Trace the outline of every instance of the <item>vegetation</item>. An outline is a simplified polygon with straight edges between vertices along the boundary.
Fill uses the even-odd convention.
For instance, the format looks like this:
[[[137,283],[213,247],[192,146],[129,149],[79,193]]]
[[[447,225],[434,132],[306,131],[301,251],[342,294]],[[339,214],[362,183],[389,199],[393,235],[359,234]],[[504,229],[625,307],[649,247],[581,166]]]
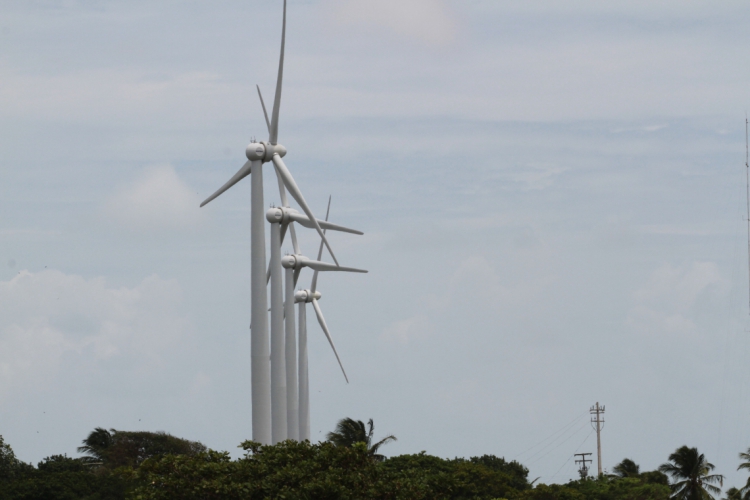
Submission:
[[[374,424],[344,418],[328,436],[328,441],[318,443],[287,441],[269,447],[250,441],[241,444],[245,456],[233,460],[228,453],[209,450],[200,443],[175,437],[165,433],[133,432],[97,428],[86,437],[78,451],[85,455],[79,459],[58,455],[45,458],[35,466],[21,462],[0,436],[0,500],[144,500],[283,499],[493,500],[713,500],[723,482],[723,476],[711,473],[714,468],[697,449],[684,446],[676,450],[658,470],[642,472],[640,466],[631,459],[624,459],[612,469],[613,474],[560,484],[534,484],[528,480],[529,470],[520,463],[492,455],[478,457],[446,459],[421,453],[386,458],[377,452],[381,446],[396,438],[390,435],[374,443]],[[725,500],[749,500],[750,479],[742,489],[728,488]],[[750,450],[740,454],[740,470],[750,469]]]
[[[85,454],[83,461],[88,464],[113,469],[126,466],[139,467],[146,459],[169,454],[176,455],[194,455],[207,450],[205,446],[201,443],[178,438],[164,432],[139,432],[119,431],[112,429],[108,431],[102,428],[95,428],[83,442],[83,446],[79,447],[77,451]]]
[[[669,462],[662,464],[658,470],[670,476],[674,481],[671,486],[673,497],[679,500],[713,500],[713,495],[719,494],[722,490],[716,484],[723,486],[724,476],[717,474],[709,474],[715,467],[705,459],[704,455],[699,453],[697,448],[690,448],[686,446],[682,446],[669,456]]]
[[[731,488],[735,490],[734,494],[737,498],[733,498],[729,500],[748,500],[750,497],[750,476],[745,485],[741,489]],[[747,452],[740,452],[739,457],[742,461],[739,466],[737,470],[750,470],[750,448],[748,448]],[[729,499],[729,496],[731,489],[727,491],[727,496]]]
[[[344,418],[338,422],[337,426],[335,431],[328,433],[327,438],[332,443],[337,446],[351,447],[358,443],[363,443],[368,451],[369,455],[376,461],[383,461],[385,457],[377,453],[378,449],[383,445],[391,441],[397,441],[396,437],[392,435],[386,437],[375,443],[372,442],[374,430],[374,424],[372,419],[368,420],[369,431],[366,431],[364,422],[348,418]]]

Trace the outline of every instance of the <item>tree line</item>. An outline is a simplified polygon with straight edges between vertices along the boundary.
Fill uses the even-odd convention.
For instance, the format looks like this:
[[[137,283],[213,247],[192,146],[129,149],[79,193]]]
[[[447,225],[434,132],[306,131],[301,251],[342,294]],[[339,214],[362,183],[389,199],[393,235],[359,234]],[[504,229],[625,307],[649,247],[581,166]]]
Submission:
[[[187,500],[280,499],[419,499],[592,500],[718,500],[725,477],[713,472],[715,467],[696,448],[680,447],[656,470],[642,472],[634,461],[626,458],[613,468],[613,473],[559,484],[545,484],[529,480],[529,470],[518,462],[491,455],[477,457],[446,459],[422,453],[386,457],[380,453],[381,447],[397,439],[392,435],[375,441],[373,423],[346,418],[341,420],[325,441],[317,443],[289,441],[267,446],[249,440],[240,444],[245,455],[233,460],[228,453],[209,449],[199,442],[179,438],[163,432],[135,432],[96,428],[83,441],[78,450],[84,456],[79,458],[57,455],[45,458],[35,466],[19,461],[0,435],[0,500],[140,500],[183,499]],[[750,482],[749,478],[744,487],[727,489],[725,500],[750,500]],[[750,470],[750,452],[741,453],[739,469]]]

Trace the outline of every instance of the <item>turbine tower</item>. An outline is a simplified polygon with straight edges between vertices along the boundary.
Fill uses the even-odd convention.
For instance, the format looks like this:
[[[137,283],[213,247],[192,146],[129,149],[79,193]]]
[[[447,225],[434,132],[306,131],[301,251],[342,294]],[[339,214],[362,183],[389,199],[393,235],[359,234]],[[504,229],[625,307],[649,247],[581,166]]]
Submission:
[[[278,142],[278,129],[282,87],[285,43],[286,9],[286,0],[284,0],[280,55],[272,115],[270,121],[263,104],[264,115],[269,132],[269,141],[252,142],[248,145],[245,152],[248,161],[226,183],[200,205],[202,207],[229,189],[246,176],[251,175],[251,319],[252,323],[251,342],[252,439],[263,444],[272,444],[272,425],[271,370],[268,322],[268,302],[266,282],[266,268],[263,187],[262,167],[264,163],[272,163],[279,181],[289,192],[306,215],[309,222],[318,232],[337,266],[338,262],[324,234],[292,176],[282,159],[288,150]]]
[[[305,227],[313,227],[308,218],[290,208],[283,185],[279,184],[283,207],[269,209],[265,215],[271,226],[271,255],[267,278],[271,285],[271,364],[272,442],[277,443],[286,439],[299,440],[299,418],[296,330],[294,318],[294,289],[302,268],[311,266],[325,270],[353,272],[367,272],[363,270],[338,266],[318,261],[311,261],[301,254],[294,229],[294,221]],[[294,255],[281,260],[280,249],[287,227],[292,237]],[[364,234],[359,231],[328,222],[328,211],[325,220],[317,221],[324,230],[328,229],[355,234]],[[285,268],[285,298],[282,303],[281,274],[282,261]]]
[[[319,323],[329,342],[347,383],[349,382],[345,371],[318,303],[323,295],[316,289],[319,270],[315,268],[310,289],[296,291],[294,295],[294,301],[299,304],[299,326],[298,385],[299,399],[298,417],[299,425],[299,441],[310,440],[310,415],[309,392],[308,357],[307,342],[306,313],[306,303],[312,303]],[[317,258],[318,262],[322,258],[323,242],[321,242]],[[326,216],[327,221],[330,209],[330,196]],[[291,317],[287,312],[287,318]]]

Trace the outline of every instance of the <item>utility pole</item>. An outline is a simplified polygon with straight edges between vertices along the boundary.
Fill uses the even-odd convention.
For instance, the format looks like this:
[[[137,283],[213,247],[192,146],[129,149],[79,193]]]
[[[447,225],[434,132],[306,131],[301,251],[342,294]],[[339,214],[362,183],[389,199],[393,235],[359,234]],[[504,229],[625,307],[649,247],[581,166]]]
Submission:
[[[579,470],[579,474],[582,480],[585,480],[588,476],[588,470],[587,463],[591,463],[592,461],[591,459],[587,459],[587,455],[592,455],[592,453],[578,453],[573,455],[577,457],[579,456],[582,458],[574,460],[576,464],[580,464]]]
[[[602,404],[600,407],[598,401],[595,405],[590,408],[590,413],[595,416],[591,418],[591,422],[595,424],[595,428],[597,436],[597,457],[598,475],[601,476],[602,472],[601,443],[600,434],[604,420],[600,417],[605,413],[605,408]]]

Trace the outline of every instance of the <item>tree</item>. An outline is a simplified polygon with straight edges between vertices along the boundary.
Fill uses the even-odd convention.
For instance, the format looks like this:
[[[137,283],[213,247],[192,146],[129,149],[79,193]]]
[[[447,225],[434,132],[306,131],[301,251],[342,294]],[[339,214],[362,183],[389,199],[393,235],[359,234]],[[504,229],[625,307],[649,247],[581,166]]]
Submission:
[[[101,465],[104,463],[107,450],[113,445],[113,434],[101,427],[97,427],[82,441],[83,445],[77,448],[77,452],[85,454],[83,461],[90,464]]]
[[[626,458],[612,468],[615,476],[623,478],[628,477],[636,478],[640,476],[640,470],[639,466],[633,460]]]
[[[748,448],[747,452],[741,452],[738,457],[743,460],[739,465],[737,470],[750,470],[750,448]],[[749,477],[744,487],[742,487],[739,491],[741,498],[745,498],[750,496],[750,477]]]
[[[263,445],[251,441],[241,444],[247,453],[243,458],[232,460],[227,453],[208,451],[193,455],[167,455],[146,460],[138,469],[132,470],[133,478],[139,485],[132,498],[143,500],[239,500],[269,498],[308,499],[429,500],[446,500],[450,497],[435,494],[417,471],[384,469],[383,464],[373,460],[363,441],[350,446],[337,446],[330,442],[311,443],[287,440],[275,445]]]
[[[10,445],[6,444],[2,436],[0,434],[0,480],[10,479],[17,475],[20,472],[31,466],[20,461],[16,457]]]
[[[742,500],[743,496],[742,494],[742,490],[734,487],[730,487],[726,492],[726,496],[725,500]]]
[[[101,428],[95,428],[83,442],[83,446],[79,447],[78,451],[87,455],[84,459],[88,464],[99,465],[112,469],[124,466],[138,466],[145,460],[149,458],[168,454],[181,455],[193,455],[207,450],[202,443],[176,437],[164,432],[142,432],[120,431],[114,429],[108,430]]]
[[[386,457],[377,453],[378,449],[383,445],[391,441],[397,441],[396,436],[390,435],[375,443],[372,442],[374,430],[374,424],[372,418],[368,422],[369,430],[366,430],[365,423],[349,418],[343,418],[338,423],[335,431],[328,433],[327,440],[334,444],[335,446],[350,447],[357,443],[364,443],[371,457],[376,461],[382,462]]]
[[[681,500],[713,500],[715,495],[720,493],[721,489],[714,484],[723,485],[723,475],[709,473],[716,467],[707,461],[704,455],[699,453],[696,447],[682,446],[669,456],[669,462],[660,465],[658,470],[672,477],[673,482],[670,486],[672,490],[672,497]]]

